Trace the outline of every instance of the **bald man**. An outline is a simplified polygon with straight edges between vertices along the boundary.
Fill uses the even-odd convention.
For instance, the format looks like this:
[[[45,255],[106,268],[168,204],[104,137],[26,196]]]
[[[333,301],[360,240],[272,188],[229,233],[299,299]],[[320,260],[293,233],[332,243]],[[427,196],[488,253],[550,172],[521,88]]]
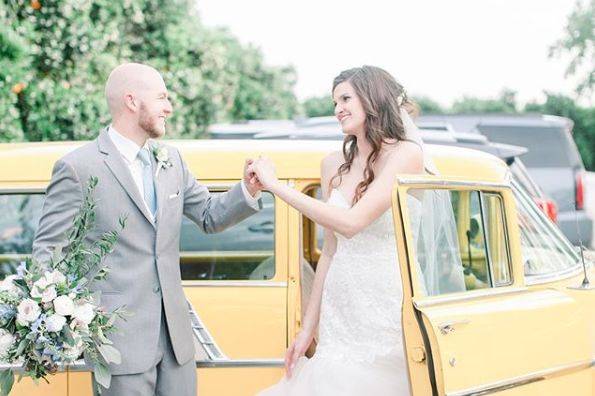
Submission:
[[[100,179],[93,198],[97,199],[95,230],[88,238],[91,243],[104,232],[117,229],[119,216],[127,215],[126,225],[113,252],[104,261],[111,271],[107,279],[91,286],[101,292],[101,305],[110,310],[123,306],[133,315],[116,323],[119,332],[110,337],[122,356],[121,365],[110,365],[112,376],[110,388],[101,390],[106,396],[151,395],[197,395],[193,337],[186,300],[182,289],[179,262],[179,234],[183,215],[188,217],[207,233],[218,232],[244,219],[260,209],[259,183],[250,183],[250,176],[245,166],[243,180],[224,194],[211,195],[206,187],[198,183],[175,148],[165,145],[168,166],[161,167],[152,152],[158,138],[165,134],[165,123],[172,110],[165,84],[160,74],[148,65],[129,63],[118,66],[111,72],[104,89],[112,119],[112,124],[100,132],[97,139],[68,154],[56,162],[47,192],[42,215],[33,246],[33,255],[37,260],[48,261],[54,247],[65,242],[65,233],[72,225],[73,218],[81,205],[87,181],[93,176]]]

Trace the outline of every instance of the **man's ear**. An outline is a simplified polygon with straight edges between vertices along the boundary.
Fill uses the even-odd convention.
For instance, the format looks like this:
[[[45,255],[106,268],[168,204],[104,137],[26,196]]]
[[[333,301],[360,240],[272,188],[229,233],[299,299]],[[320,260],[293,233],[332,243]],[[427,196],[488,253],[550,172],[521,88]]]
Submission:
[[[126,94],[125,97],[125,106],[132,112],[137,112],[138,110],[139,101],[131,94]]]

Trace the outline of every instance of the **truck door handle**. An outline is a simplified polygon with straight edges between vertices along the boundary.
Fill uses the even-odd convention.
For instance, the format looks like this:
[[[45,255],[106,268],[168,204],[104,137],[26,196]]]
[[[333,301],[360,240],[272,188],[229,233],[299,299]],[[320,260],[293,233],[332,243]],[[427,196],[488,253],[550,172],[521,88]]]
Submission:
[[[471,322],[468,320],[462,319],[464,320],[457,320],[449,321],[439,324],[438,327],[440,331],[443,335],[446,335],[454,331],[457,326],[468,324]]]

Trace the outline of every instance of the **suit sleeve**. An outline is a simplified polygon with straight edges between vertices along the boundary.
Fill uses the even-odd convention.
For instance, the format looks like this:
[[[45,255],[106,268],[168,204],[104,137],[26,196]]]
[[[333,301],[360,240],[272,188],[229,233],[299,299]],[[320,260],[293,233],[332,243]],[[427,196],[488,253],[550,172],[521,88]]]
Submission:
[[[40,262],[48,261],[52,256],[54,247],[65,242],[67,237],[66,233],[72,227],[74,217],[79,210],[82,203],[83,195],[83,190],[79,179],[74,168],[63,160],[59,160],[54,166],[50,183],[46,191],[46,196],[38,228],[34,239],[32,252],[34,259]]]
[[[238,183],[225,193],[210,193],[207,187],[197,182],[193,174],[188,170],[187,166],[180,156],[180,163],[182,167],[183,177],[183,204],[184,206],[183,213],[195,223],[206,233],[214,233],[219,232],[243,220],[258,211],[262,206],[260,201],[257,209],[251,205],[247,201],[242,190],[241,183]]]

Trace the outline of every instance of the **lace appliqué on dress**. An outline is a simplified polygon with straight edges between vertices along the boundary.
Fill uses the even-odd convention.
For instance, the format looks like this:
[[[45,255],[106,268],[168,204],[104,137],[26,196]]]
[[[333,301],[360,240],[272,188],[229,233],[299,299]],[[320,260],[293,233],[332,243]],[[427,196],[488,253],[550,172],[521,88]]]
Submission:
[[[404,360],[401,317],[402,295],[401,278],[397,256],[392,214],[389,209],[370,225],[351,239],[347,239],[337,234],[337,249],[327,275],[323,291],[319,328],[319,341],[316,354],[320,357],[332,359],[365,362],[371,363],[378,359],[397,357]],[[348,208],[348,203],[339,190],[333,189],[328,203]]]

